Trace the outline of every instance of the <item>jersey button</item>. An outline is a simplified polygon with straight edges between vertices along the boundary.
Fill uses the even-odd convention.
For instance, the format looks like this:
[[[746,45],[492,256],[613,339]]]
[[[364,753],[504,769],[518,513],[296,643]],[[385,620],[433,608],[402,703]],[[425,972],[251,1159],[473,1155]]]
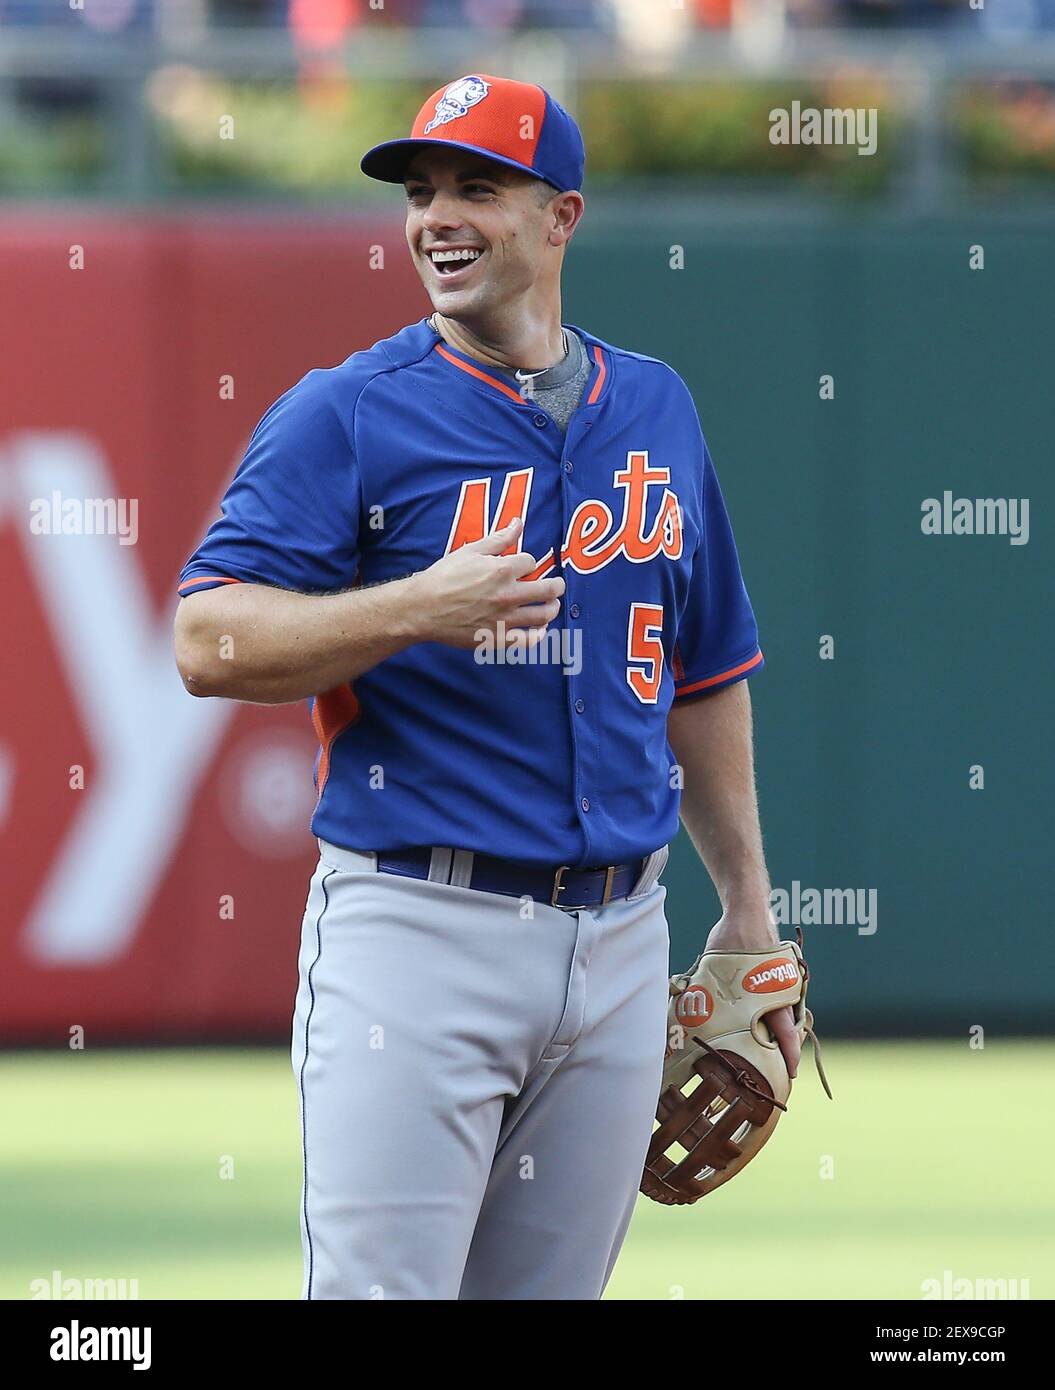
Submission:
[[[577,603],[573,603],[570,607],[569,612],[571,617],[577,619],[580,615],[581,611],[580,607]]]
[[[572,475],[574,467],[572,460],[564,460],[564,472],[568,475]]]
[[[581,800],[581,807],[584,813],[589,812],[590,808],[590,802],[588,798],[584,797]]]
[[[576,712],[582,714],[585,709],[585,703],[583,699],[579,698],[575,702],[575,708]]]
[[[541,414],[536,414],[533,418],[534,425],[539,428],[545,428],[547,421],[547,417]]]

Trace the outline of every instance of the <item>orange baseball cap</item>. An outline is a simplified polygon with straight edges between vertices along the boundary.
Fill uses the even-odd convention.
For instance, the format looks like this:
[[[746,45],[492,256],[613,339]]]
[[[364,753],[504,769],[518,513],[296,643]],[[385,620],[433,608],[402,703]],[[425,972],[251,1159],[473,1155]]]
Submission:
[[[553,185],[559,191],[580,190],[584,175],[585,152],[582,137],[576,122],[558,102],[540,86],[483,74],[465,75],[433,93],[419,110],[409,137],[388,141],[374,147],[363,156],[360,167],[369,177],[392,183],[402,183],[408,163],[416,149],[431,146],[451,146],[469,150],[532,175]]]

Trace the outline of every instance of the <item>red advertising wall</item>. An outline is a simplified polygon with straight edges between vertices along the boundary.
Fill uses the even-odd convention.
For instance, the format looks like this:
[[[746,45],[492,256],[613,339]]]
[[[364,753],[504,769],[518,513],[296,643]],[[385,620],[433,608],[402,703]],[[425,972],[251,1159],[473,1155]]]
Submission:
[[[311,769],[315,748],[306,706],[263,708],[187,696],[174,666],[171,642],[176,576],[212,517],[254,425],[268,405],[312,367],[334,364],[429,311],[409,261],[398,220],[323,223],[217,217],[105,216],[71,210],[0,219],[0,565],[4,671],[0,699],[0,1042],[61,1042],[79,1025],[91,1039],[284,1036],[292,1014],[300,920],[315,849],[308,825],[315,798]],[[109,499],[124,534],[91,534],[85,499]],[[223,399],[222,378],[231,378],[233,399]]]

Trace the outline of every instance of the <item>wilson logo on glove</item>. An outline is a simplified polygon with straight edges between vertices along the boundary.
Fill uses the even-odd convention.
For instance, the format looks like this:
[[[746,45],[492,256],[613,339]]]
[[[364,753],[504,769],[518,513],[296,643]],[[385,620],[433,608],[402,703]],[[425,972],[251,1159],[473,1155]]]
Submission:
[[[683,1026],[690,1027],[696,1023],[708,1021],[714,1010],[714,1001],[709,991],[703,985],[690,985],[677,998],[674,1011],[677,1022]]]
[[[744,989],[752,993],[768,993],[780,991],[797,983],[800,975],[795,964],[790,958],[768,960],[746,974],[742,982]]]
[[[690,1204],[724,1184],[753,1159],[769,1139],[781,1115],[787,1110],[792,1083],[780,1046],[766,1023],[766,1015],[788,1008],[800,1043],[812,1039],[819,1078],[830,1098],[813,1026],[812,1014],[805,1003],[808,975],[800,938],[753,951],[705,951],[690,970],[671,978],[669,987],[668,1038],[655,1126],[641,1177],[641,1192],[666,1205]],[[774,947],[786,954],[769,955]]]

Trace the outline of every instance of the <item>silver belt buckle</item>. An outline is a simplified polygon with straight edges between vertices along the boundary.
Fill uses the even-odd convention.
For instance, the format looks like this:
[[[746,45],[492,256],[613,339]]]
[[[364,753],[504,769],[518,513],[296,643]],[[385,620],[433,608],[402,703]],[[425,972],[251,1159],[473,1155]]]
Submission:
[[[562,904],[558,902],[559,895],[564,891],[564,885],[562,881],[563,876],[570,868],[571,866],[563,865],[559,867],[554,876],[553,888],[551,894],[550,905],[556,908],[562,908]]]

